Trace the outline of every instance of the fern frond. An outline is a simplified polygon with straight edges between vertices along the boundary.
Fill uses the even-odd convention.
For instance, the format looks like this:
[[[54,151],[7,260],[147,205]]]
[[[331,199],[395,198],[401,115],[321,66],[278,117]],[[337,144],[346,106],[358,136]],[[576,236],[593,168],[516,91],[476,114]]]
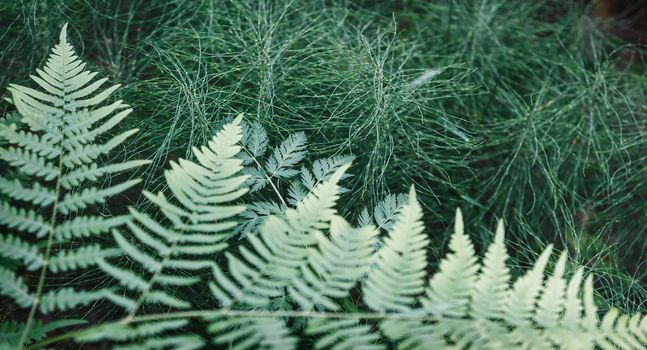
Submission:
[[[426,298],[421,300],[424,307],[434,315],[459,316],[464,315],[467,309],[477,276],[476,275],[480,267],[477,262],[473,246],[467,235],[463,233],[463,224],[462,215],[459,209],[456,211],[455,230],[450,241],[449,248],[453,252],[440,262],[440,271],[433,276],[430,282],[430,286],[426,292]]]
[[[248,235],[247,239],[253,251],[243,246],[240,247],[240,253],[244,260],[240,259],[232,254],[227,253],[228,268],[235,282],[229,279],[218,267],[214,265],[214,276],[217,284],[211,282],[210,287],[215,297],[224,305],[241,302],[253,305],[265,305],[270,299],[284,294],[282,288],[288,285],[305,262],[309,247],[317,243],[315,236],[320,231],[328,228],[330,221],[336,213],[334,206],[338,196],[338,182],[348,167],[348,164],[338,169],[329,180],[319,185],[294,209],[288,209],[284,219],[276,216],[270,216],[262,226],[260,236]]]
[[[350,290],[369,269],[373,254],[374,236],[379,232],[372,227],[357,229],[352,228],[342,217],[334,216],[330,224],[330,238],[319,232],[315,233],[318,249],[311,248],[307,256],[308,261],[307,265],[302,265],[299,275],[294,278],[288,290],[291,296],[303,310],[308,310],[315,308],[324,308],[330,310],[339,310],[339,304],[333,299],[346,297]]]
[[[29,291],[22,278],[18,276],[12,271],[0,266],[0,279],[3,283],[0,283],[0,294],[10,298],[18,305],[22,307],[27,307],[32,304],[34,296]]]
[[[443,333],[438,326],[430,322],[424,322],[416,320],[391,320],[387,319],[380,324],[380,327],[386,336],[390,339],[396,340],[401,347],[405,349],[418,349],[439,348],[437,349],[451,348],[444,338]]]
[[[509,323],[516,326],[524,326],[528,324],[535,306],[535,300],[539,294],[543,282],[544,270],[551,252],[553,246],[548,246],[541,255],[531,270],[516,281],[512,289],[508,293],[503,303],[503,318]],[[580,310],[574,311],[579,313]]]
[[[428,244],[429,240],[423,233],[422,210],[416,198],[415,192],[412,186],[409,195],[409,203],[403,207],[393,228],[384,242],[384,246],[379,251],[375,268],[369,272],[363,291],[363,299],[370,308],[379,311],[395,310],[400,311],[407,311],[412,307],[415,301],[415,296],[423,292],[426,261],[426,253],[425,249]]]
[[[361,218],[363,218],[359,223],[360,226],[364,226],[372,224],[376,225],[378,229],[382,229],[387,231],[391,230],[399,212],[400,212],[402,208],[408,201],[408,194],[397,194],[399,195],[389,194],[375,205],[371,213],[366,209],[362,211]]]
[[[127,289],[136,293],[124,293],[123,297],[111,293],[108,298],[134,314],[141,303],[158,304],[180,309],[190,308],[190,303],[160,289],[161,285],[177,287],[198,283],[198,278],[181,276],[181,271],[192,271],[211,268],[214,264],[209,258],[227,246],[225,240],[231,236],[228,231],[237,225],[232,219],[246,208],[238,205],[226,205],[227,202],[234,201],[248,191],[241,187],[247,177],[239,175],[242,168],[242,160],[236,158],[241,149],[239,143],[242,137],[242,114],[216,134],[206,147],[194,150],[198,163],[181,159],[165,172],[167,182],[177,204],[169,201],[163,193],[155,194],[144,192],[145,196],[158,207],[165,217],[167,223],[155,220],[148,215],[131,208],[132,221],[127,223],[132,236],[127,236],[119,230],[113,230],[113,236],[121,251],[144,270],[146,274],[131,268],[125,269],[101,260],[99,266]]]
[[[117,164],[99,164],[99,157],[106,154],[133,134],[136,130],[125,131],[102,144],[91,143],[125,117],[129,112],[114,113],[127,106],[120,101],[105,107],[100,106],[120,85],[115,85],[106,89],[100,89],[106,78],[91,82],[97,74],[85,70],[85,65],[75,54],[72,46],[67,40],[66,25],[59,34],[59,43],[52,49],[45,66],[37,71],[38,76],[32,76],[37,88],[9,84],[10,99],[21,118],[20,128],[14,123],[0,125],[0,136],[8,144],[0,148],[0,161],[16,170],[14,179],[4,174],[0,179],[0,190],[8,199],[0,203],[0,224],[9,230],[0,237],[0,255],[21,262],[29,270],[41,268],[33,293],[14,272],[15,267],[0,267],[3,281],[1,293],[10,296],[20,307],[31,307],[19,347],[23,346],[31,330],[37,310],[43,313],[59,310],[66,310],[101,299],[105,293],[101,289],[91,292],[69,289],[52,290],[47,282],[49,274],[65,273],[58,283],[66,283],[83,274],[82,270],[94,265],[97,259],[107,259],[121,254],[121,250],[104,248],[97,244],[79,245],[71,239],[101,234],[125,222],[123,217],[77,216],[80,210],[88,211],[92,205],[100,203],[134,185],[139,181],[113,182],[112,187],[102,188],[88,184],[83,190],[73,188],[88,180],[98,181],[103,175],[120,172],[148,162],[134,161]],[[37,207],[36,210],[24,208],[24,202]],[[109,118],[106,123],[99,123],[105,118]]]
[[[483,266],[472,292],[472,306],[471,315],[476,318],[502,318],[503,308],[510,279],[509,269],[506,264],[508,257],[504,241],[504,229],[503,222],[499,221],[493,243],[489,246],[487,251],[483,260]],[[561,297],[561,295],[553,295],[556,297]],[[564,263],[566,259],[562,259]]]
[[[64,320],[57,320],[44,323],[35,320],[27,335],[27,340],[32,341],[38,341],[46,337],[47,333],[60,329],[87,323],[85,320],[68,319]],[[0,325],[0,334],[2,335],[0,339],[0,349],[14,349],[18,347],[22,333],[25,331],[25,323],[21,323],[9,321],[3,321]]]
[[[58,310],[61,311],[73,309],[81,305],[86,305],[92,302],[103,298],[103,290],[95,291],[76,290],[73,288],[62,288],[57,290],[53,290],[43,295],[39,304],[39,309],[44,315]]]
[[[26,149],[10,147],[6,148],[0,147],[0,159],[6,161],[10,166],[14,167],[19,171],[29,176],[39,177],[46,181],[51,181],[57,177],[60,174],[53,162],[45,161],[47,160],[41,156]]]
[[[0,256],[1,256],[15,260],[20,260],[27,270],[32,271],[42,266],[43,258],[42,254],[39,252],[38,248],[32,245],[28,242],[23,241],[16,237],[9,235],[0,235]]]
[[[86,109],[76,110],[74,119],[78,122],[74,125],[70,125],[70,129],[74,132],[68,132],[69,136],[62,141],[62,146],[66,149],[73,149],[74,145],[81,145],[88,144],[93,141],[99,136],[110,130],[133,111],[130,107],[119,100],[109,105],[91,110]],[[90,129],[94,124],[111,115],[113,115],[102,124]]]
[[[61,176],[60,181],[62,187],[67,190],[77,186],[86,181],[96,181],[104,175],[118,173],[142,166],[151,162],[143,160],[133,160],[131,161],[103,166],[99,167],[96,163],[88,166],[84,165],[73,170]]]
[[[31,152],[35,153],[48,159],[53,159],[60,155],[60,150],[55,146],[60,141],[60,137],[48,134],[42,136],[20,130],[17,130],[17,126],[14,124],[7,125],[9,126],[0,125],[0,137],[2,137],[11,144],[17,145]]]
[[[94,144],[84,145],[62,145],[71,152],[61,158],[61,163],[68,168],[74,168],[77,166],[85,164],[90,164],[96,161],[99,156],[110,153],[109,152],[113,149],[124,142],[129,137],[139,131],[139,129],[133,129],[116,136],[104,144],[98,145]]]
[[[125,349],[178,349],[186,350],[203,348],[204,342],[201,337],[194,335],[171,336],[166,333],[179,330],[188,325],[188,320],[184,319],[177,320],[173,320],[150,322],[139,325],[134,325],[115,323],[110,323],[99,327],[92,332],[88,333],[83,333],[76,337],[77,341],[83,343],[91,343],[106,340],[116,341],[118,345],[114,348]]]
[[[371,329],[371,327],[356,320],[340,320],[314,319],[309,321],[305,333],[317,337],[314,348],[318,350],[328,349],[333,350],[374,350],[385,349],[385,345],[379,344],[379,335]]]
[[[132,299],[131,297],[126,295],[125,291],[120,291],[116,292],[111,290],[103,290],[103,297],[107,300],[116,305],[121,307],[125,310],[130,311],[135,309],[137,305],[137,301]]]
[[[27,210],[20,208],[16,208],[5,202],[0,202],[0,223],[8,227],[34,234],[39,238],[45,236],[50,229],[50,226],[41,215],[32,210]]]
[[[480,272],[471,244],[463,231],[462,218],[458,210],[455,230],[450,242],[451,254],[441,262],[440,269],[431,279],[426,295],[420,299],[423,308],[406,311],[418,320],[385,319],[379,326],[390,339],[397,339],[402,347],[415,349],[455,347],[462,349],[486,348],[490,349],[509,348],[552,349],[556,347],[567,349],[591,349],[597,346],[610,349],[630,349],[643,348],[647,343],[647,327],[641,324],[646,317],[639,315],[616,320],[617,311],[610,311],[600,323],[597,319],[597,310],[593,301],[593,284],[591,276],[587,278],[582,290],[583,271],[580,267],[568,282],[563,278],[567,255],[562,254],[558,260],[553,275],[544,281],[544,273],[551,251],[550,246],[542,253],[530,271],[516,281],[513,285],[509,284],[509,269],[504,265],[507,258],[503,238],[503,224],[499,223],[493,244],[489,247]],[[368,282],[364,287],[365,296],[370,289]]]
[[[292,168],[305,157],[305,150],[307,139],[304,132],[298,132],[288,136],[279,146],[274,149],[272,154],[268,159],[266,167],[271,177],[288,178],[292,177],[298,174],[297,170]]]
[[[107,217],[99,216],[78,216],[72,219],[66,221],[55,228],[55,239],[58,241],[65,241],[74,238],[79,238],[100,235],[104,233],[110,232],[111,229],[123,225],[129,221],[129,217],[125,215],[119,216]]]
[[[187,301],[183,300],[160,290],[153,290],[148,292],[147,292],[143,298],[141,298],[141,301],[152,304],[158,304],[166,306],[177,309],[188,309],[191,307],[191,303]]]
[[[102,259],[97,259],[97,263],[101,269],[114,278],[123,286],[131,290],[142,291],[147,290],[148,284],[144,279],[140,277],[136,274],[131,271],[124,269],[119,268],[110,264],[106,262]]]
[[[268,147],[268,139],[266,130],[257,120],[250,124],[246,123],[241,124],[243,131],[243,136],[241,143],[246,152],[241,153],[241,155],[245,165],[251,163],[253,159],[259,159],[263,157]]]
[[[284,319],[266,317],[256,318],[220,317],[213,319],[206,318],[210,323],[207,329],[209,333],[215,334],[213,341],[216,344],[220,344],[232,349],[270,349],[281,350],[296,349],[297,339],[289,334]]]
[[[227,270],[207,256],[224,249],[233,226],[225,223],[242,210],[237,206],[226,206],[225,202],[236,196],[243,181],[238,174],[243,165],[232,144],[223,140],[230,129],[226,126],[209,148],[200,150],[200,165],[184,161],[168,172],[174,201],[161,194],[145,194],[158,207],[166,219],[165,224],[133,209],[129,236],[117,228],[112,231],[120,252],[140,268],[122,267],[100,258],[97,264],[124,287],[87,292],[64,289],[43,295],[42,312],[68,308],[102,298],[107,299],[129,311],[129,315],[121,321],[80,333],[79,341],[111,340],[116,347],[199,347],[204,341],[184,330],[190,315],[209,322],[208,330],[216,345],[228,348],[249,349],[253,348],[292,349],[297,347],[297,336],[306,321],[305,333],[318,349],[382,349],[387,338],[399,348],[507,349],[512,348],[539,349],[641,349],[647,344],[647,317],[640,315],[619,315],[617,310],[608,311],[600,322],[593,298],[593,279],[580,268],[566,280],[566,253],[560,255],[550,276],[545,277],[552,247],[548,246],[526,274],[511,283],[502,222],[498,224],[494,239],[480,264],[469,238],[464,231],[461,211],[457,210],[454,231],[450,239],[450,251],[425,289],[427,235],[423,233],[422,210],[412,187],[405,205],[401,207],[381,249],[374,253],[375,237],[380,231],[371,225],[355,229],[334,210],[341,179],[348,166],[341,166],[328,180],[321,183],[293,209],[287,209],[284,215],[270,215],[257,234],[248,235],[235,256],[232,251],[225,252]],[[191,305],[174,289],[200,282],[199,270],[211,269],[214,278],[208,287],[223,309],[198,310],[169,314],[167,309],[189,309]],[[360,307],[348,304],[350,292],[359,282],[366,306],[378,313],[346,312]],[[161,306],[164,313],[139,317],[135,314],[142,304]],[[237,118],[232,134],[240,136]],[[21,292],[19,280],[11,293]],[[206,221],[212,223],[213,233],[207,230]],[[316,309],[332,310],[336,313],[320,312]],[[203,171],[208,165],[213,167],[210,172]],[[205,186],[198,194],[196,186]],[[15,278],[10,270],[7,279]]]
[[[262,189],[268,185],[271,181],[268,176],[263,169],[250,166],[246,166],[241,172],[248,177],[246,185],[250,188],[250,192],[256,192]]]
[[[93,244],[91,245],[85,245],[75,250],[66,250],[62,251],[56,255],[51,257],[48,267],[50,271],[54,273],[71,271],[83,269],[95,265],[97,259],[107,259],[121,255],[121,251],[119,249],[111,248],[103,248],[97,244]]]
[[[0,118],[0,129],[2,126],[6,127],[10,127],[11,125],[15,125],[18,129],[22,128],[24,126],[22,122],[21,121],[22,117],[17,113],[15,112],[11,112],[6,115],[1,117]],[[5,98],[6,102],[12,103],[10,99],[9,98]]]
[[[234,233],[242,233],[257,232],[264,220],[271,215],[282,215],[287,210],[287,206],[285,206],[273,201],[260,201],[258,202],[254,202],[248,205],[246,210],[241,215],[246,221],[235,229]]]
[[[10,180],[0,176],[0,192],[4,193],[15,200],[29,202],[35,205],[46,207],[52,204],[56,199],[55,192],[43,186],[36,181],[31,188],[25,187],[18,179]]]
[[[292,205],[296,206],[301,201],[320,183],[329,179],[336,170],[343,165],[351,163],[354,157],[348,156],[335,156],[327,158],[314,160],[311,171],[307,167],[302,167],[300,173],[301,172],[300,181],[293,181],[290,185],[288,202]],[[342,194],[349,190],[340,186],[339,193]],[[349,174],[344,174],[341,180],[343,180],[349,176]]]
[[[545,283],[539,300],[534,318],[537,324],[545,328],[551,328],[557,326],[557,322],[564,308],[564,298],[566,290],[566,284],[563,278],[567,256],[563,252],[560,256],[552,275]],[[502,306],[497,309],[502,311]],[[498,285],[504,285],[503,282]]]
[[[114,186],[101,189],[95,188],[87,188],[80,192],[68,192],[65,196],[58,204],[59,211],[63,214],[67,214],[84,209],[93,204],[105,202],[106,198],[113,196],[130,188],[141,181],[137,179],[135,180],[131,180],[118,184]]]
[[[204,344],[204,340],[200,337],[195,335],[181,335],[177,336],[169,335],[165,335],[162,337],[153,337],[139,342],[135,342],[127,345],[114,347],[115,349],[122,350],[156,349],[188,350],[199,349],[203,348]]]

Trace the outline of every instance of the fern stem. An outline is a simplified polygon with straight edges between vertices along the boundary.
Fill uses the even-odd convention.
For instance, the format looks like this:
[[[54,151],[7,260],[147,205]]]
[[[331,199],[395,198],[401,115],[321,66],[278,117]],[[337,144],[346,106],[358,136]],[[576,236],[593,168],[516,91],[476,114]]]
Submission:
[[[283,205],[287,207],[287,203],[286,202],[278,190],[278,189],[272,181],[272,178],[266,175],[265,173],[265,175],[274,191],[277,195],[278,197],[281,201]],[[259,163],[257,162],[256,162],[257,164]],[[259,165],[260,167],[260,164]]]
[[[271,177],[268,176],[267,173],[263,172],[265,176],[272,188],[283,205],[287,207],[287,203],[282,196],[278,189],[273,182]],[[254,162],[258,168],[262,170],[263,168],[256,158],[252,154],[247,148],[243,146],[242,148],[247,152],[250,157]]]
[[[299,318],[322,319],[352,319],[375,320],[385,320],[383,319],[397,320],[439,321],[438,318],[426,313],[392,313],[382,312],[378,313],[372,312],[339,313],[333,312],[300,311],[278,310],[244,310],[216,309],[214,310],[199,310],[161,314],[154,314],[137,317],[132,318],[131,323],[151,322],[152,321],[185,318],[193,318],[200,317],[209,318],[217,316],[238,317],[263,318]]]

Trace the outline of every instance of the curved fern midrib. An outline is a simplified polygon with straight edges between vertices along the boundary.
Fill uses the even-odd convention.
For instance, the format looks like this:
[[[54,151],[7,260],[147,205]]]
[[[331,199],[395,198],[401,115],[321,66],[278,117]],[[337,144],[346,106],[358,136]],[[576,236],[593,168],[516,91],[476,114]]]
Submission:
[[[48,267],[50,260],[54,238],[56,230],[56,223],[58,215],[58,205],[61,200],[61,178],[63,174],[63,163],[62,161],[64,148],[63,141],[62,137],[57,144],[58,161],[55,191],[54,190],[55,199],[53,203],[52,211],[50,219],[48,236],[45,254],[43,259],[37,287],[29,314],[17,348],[22,349],[29,333],[38,307],[44,286]],[[62,66],[64,67],[68,64],[66,55],[61,55],[63,62]],[[65,97],[68,95],[64,88],[62,98],[65,102]],[[67,122],[64,121],[59,130],[61,133]],[[63,85],[68,77],[64,76]],[[66,24],[62,30],[65,31]],[[64,74],[68,74],[63,70]],[[65,104],[63,108],[65,111]]]

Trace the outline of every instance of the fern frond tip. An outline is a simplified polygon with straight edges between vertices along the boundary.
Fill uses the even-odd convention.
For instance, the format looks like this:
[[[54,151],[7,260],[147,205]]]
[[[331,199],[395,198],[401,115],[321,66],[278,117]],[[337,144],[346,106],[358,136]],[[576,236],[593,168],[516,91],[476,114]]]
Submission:
[[[67,29],[68,23],[66,22],[63,26],[60,33],[59,38],[60,42],[62,43],[66,43],[67,41]]]
[[[463,235],[464,233],[464,226],[462,213],[459,207],[458,209],[457,207],[455,217],[455,222],[454,233],[457,235]]]
[[[232,122],[233,125],[240,125],[241,122],[244,116],[244,113],[240,112],[237,116]]]

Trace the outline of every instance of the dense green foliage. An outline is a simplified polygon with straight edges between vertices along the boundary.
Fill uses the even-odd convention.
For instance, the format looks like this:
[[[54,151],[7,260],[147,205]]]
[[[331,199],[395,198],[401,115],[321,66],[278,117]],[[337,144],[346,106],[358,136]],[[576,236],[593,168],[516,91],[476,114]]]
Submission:
[[[267,243],[258,235],[267,216],[282,217],[338,173],[342,197],[337,206],[343,220],[316,228],[348,243],[347,233],[375,239],[369,247],[359,244],[354,249],[389,249],[387,237],[396,231],[398,214],[410,201],[409,184],[416,184],[416,199],[424,209],[429,255],[422,254],[433,272],[442,269],[441,258],[451,237],[446,228],[454,208],[460,205],[475,233],[473,250],[481,257],[496,245],[488,230],[503,214],[508,232],[510,278],[522,276],[549,243],[560,251],[570,251],[556,275],[575,276],[580,265],[596,276],[595,300],[604,311],[615,305],[626,312],[646,312],[647,153],[645,64],[638,51],[600,34],[584,8],[550,0],[506,6],[500,1],[405,2],[213,1],[19,1],[0,5],[0,85],[9,87],[11,83],[32,86],[26,79],[43,65],[49,48],[58,39],[62,18],[70,22],[70,38],[94,71],[124,85],[121,89],[97,90],[103,79],[83,93],[117,96],[134,104],[134,112],[125,109],[86,140],[64,152],[76,153],[75,160],[53,146],[67,143],[20,118],[39,109],[47,114],[59,107],[69,116],[46,127],[72,126],[68,133],[84,136],[90,125],[76,129],[73,103],[58,101],[56,87],[42,79],[39,92],[13,84],[3,104],[0,263],[4,283],[0,292],[19,303],[4,303],[0,318],[14,321],[0,325],[11,334],[36,340],[57,329],[82,322],[44,323],[38,314],[100,300],[73,313],[94,323],[124,316],[109,307],[106,299],[124,307],[132,322],[143,329],[124,327],[122,340],[163,330],[175,335],[169,342],[201,344],[203,337],[185,333],[187,320],[169,319],[158,328],[141,324],[137,316],[164,312],[167,308],[209,309],[211,292],[224,305],[236,305],[236,294],[248,303],[258,299],[233,288],[244,287],[244,280],[227,275],[232,267],[256,269],[253,250]],[[210,198],[194,198],[195,191],[177,188],[195,186],[194,164],[180,158],[197,159],[201,166],[217,173],[219,168],[204,157],[220,149],[209,143],[235,113],[246,112],[240,124],[240,176],[248,176],[241,188],[250,188],[229,212],[214,216],[204,207]],[[271,307],[287,312],[296,306],[307,311],[317,294],[320,308],[347,312],[390,310],[371,299],[370,275],[360,298],[357,287],[345,300],[330,299],[326,288],[308,282],[292,285],[294,278],[284,280],[290,300],[273,300]],[[74,189],[49,180],[57,178],[49,164],[63,165],[62,170],[94,165],[122,170],[118,163],[142,166],[135,170],[145,189],[128,175],[108,174],[93,185]],[[377,323],[307,324],[306,333],[313,336],[341,326],[373,343],[385,336],[414,344],[403,331],[383,324],[381,335],[367,334]],[[179,240],[175,235],[203,227],[213,229],[213,221],[231,217],[214,237]],[[266,329],[291,339],[282,323],[269,318],[236,325]],[[88,236],[77,220],[95,218],[107,225]],[[407,298],[432,311],[434,293],[418,298],[416,287]],[[333,254],[320,238],[306,238],[307,245],[322,248],[318,255]],[[218,283],[203,288],[179,288],[203,282],[211,270]],[[224,334],[236,324],[216,319],[211,328]],[[320,271],[309,262],[293,267],[297,275]],[[53,284],[29,271],[65,276]],[[93,78],[79,68],[78,88]],[[52,205],[68,194],[87,199]],[[15,306],[34,305],[32,316],[16,311]],[[288,322],[291,332],[303,327],[301,319]],[[47,293],[37,304],[32,293],[42,288]],[[631,51],[639,58],[632,65],[623,58]],[[136,203],[129,221],[124,205]],[[215,266],[214,252],[228,251]],[[28,333],[16,321],[31,320]],[[183,217],[194,221],[189,226],[177,226]],[[121,102],[108,103],[114,109],[129,108]],[[349,172],[337,172],[353,158]],[[37,73],[61,80],[46,69]],[[60,236],[54,224],[70,234]],[[71,54],[62,46],[58,56]],[[479,318],[493,310],[476,311]],[[107,130],[119,122],[119,132]],[[107,235],[108,227],[123,226]],[[106,205],[94,205],[111,196]],[[132,160],[148,158],[152,164]]]

